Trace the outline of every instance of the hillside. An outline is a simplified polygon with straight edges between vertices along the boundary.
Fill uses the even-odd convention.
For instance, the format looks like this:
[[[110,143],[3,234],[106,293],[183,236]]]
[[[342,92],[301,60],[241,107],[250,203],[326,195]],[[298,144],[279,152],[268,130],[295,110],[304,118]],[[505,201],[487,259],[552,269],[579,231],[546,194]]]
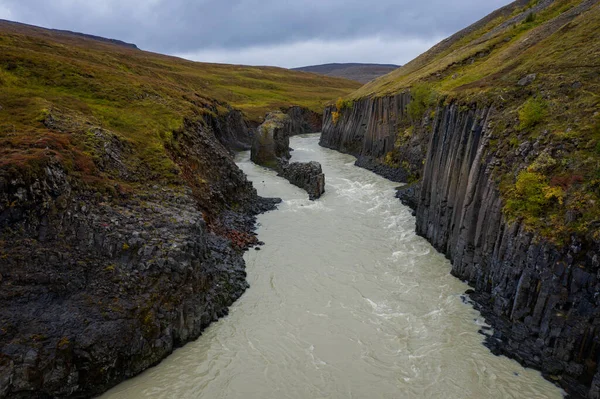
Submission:
[[[111,44],[73,34],[0,21],[0,141],[0,167],[42,157],[46,148],[60,152],[69,148],[80,164],[90,163],[90,158],[75,136],[67,135],[69,129],[80,130],[87,125],[101,127],[120,135],[131,143],[149,163],[157,163],[165,141],[170,137],[172,131],[182,127],[185,118],[195,118],[199,113],[208,112],[207,104],[216,106],[216,113],[223,113],[230,107],[242,110],[247,120],[252,123],[258,123],[267,111],[297,105],[320,112],[325,102],[356,89],[359,85],[347,80],[309,75],[280,68],[209,64],[197,63]],[[45,121],[52,118],[61,120],[68,125],[60,129],[51,129]],[[160,170],[169,165],[156,165]],[[44,141],[43,147],[33,143]]]
[[[11,26],[14,29],[20,30],[31,33],[36,32],[40,34],[50,36],[55,38],[60,37],[67,37],[67,36],[84,38],[106,43],[122,46],[134,49],[138,49],[138,47],[134,44],[115,39],[106,38],[93,35],[65,30],[41,28],[31,25],[0,19],[0,23],[7,27]]]
[[[598,159],[600,155],[600,122],[599,107],[600,77],[598,73],[600,62],[600,42],[596,34],[600,29],[600,10],[595,1],[568,0],[560,1],[534,1],[520,0],[497,11],[475,24],[443,41],[424,54],[395,71],[367,84],[352,94],[349,98],[383,97],[411,89],[421,103],[412,110],[416,115],[440,101],[447,103],[458,101],[468,104],[494,104],[503,111],[495,125],[498,138],[493,143],[507,152],[531,138],[555,147],[561,146],[561,163],[545,171],[544,181],[574,179],[561,196],[560,203],[544,204],[546,218],[529,217],[535,205],[526,203],[508,207],[507,212],[514,218],[524,218],[531,228],[545,230],[546,236],[558,239],[567,237],[572,230],[565,230],[561,221],[569,210],[585,209],[586,217],[582,219],[579,226],[571,226],[582,232],[590,231],[590,223],[600,218],[600,208],[583,206],[588,201],[600,201],[598,189],[600,174]],[[514,182],[510,178],[516,171],[508,166],[501,188],[508,199],[514,191]],[[574,140],[581,143],[575,147]]]
[[[396,181],[410,184],[398,190],[398,197],[415,211],[417,232],[452,261],[452,274],[473,286],[470,297],[495,330],[485,341],[495,353],[509,355],[528,367],[539,368],[546,377],[563,387],[573,397],[600,398],[600,372],[598,368],[600,265],[600,37],[600,3],[596,0],[517,0],[445,40],[402,67],[371,82],[326,109],[321,145],[357,156],[357,164]]]
[[[400,67],[398,65],[386,64],[344,63],[333,63],[329,64],[325,64],[295,68],[291,69],[293,70],[314,73],[334,77],[344,78],[362,83],[366,83],[378,77],[386,74]]]

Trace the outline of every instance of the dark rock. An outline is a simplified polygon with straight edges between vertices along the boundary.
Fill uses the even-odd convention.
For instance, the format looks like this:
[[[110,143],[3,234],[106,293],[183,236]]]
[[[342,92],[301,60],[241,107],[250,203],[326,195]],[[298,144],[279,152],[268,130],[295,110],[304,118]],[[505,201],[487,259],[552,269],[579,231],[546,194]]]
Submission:
[[[310,200],[318,199],[324,192],[325,182],[325,177],[322,172],[321,165],[317,162],[300,163],[296,162],[289,164],[290,154],[289,139],[293,126],[290,116],[279,112],[273,112],[268,115],[265,122],[259,127],[254,139],[251,152],[251,160],[255,163],[277,171],[279,175],[285,178],[293,184],[308,191]]]
[[[411,97],[410,93],[404,92],[393,96],[370,99],[361,99],[353,103],[352,107],[343,110],[337,123],[333,123],[334,106],[328,107],[324,110],[323,131],[319,144],[324,147],[334,149],[353,155],[357,158],[356,165],[368,169],[393,181],[404,183],[418,180],[422,172],[424,159],[429,145],[429,131],[432,127],[430,115],[426,115],[429,122],[411,127],[405,124],[410,118],[406,109]],[[402,141],[398,142],[398,132],[402,132]]]
[[[223,132],[213,130],[224,126],[205,121],[186,121],[183,129],[173,134],[178,145],[168,149],[178,167],[185,172],[169,185],[150,180],[142,171],[128,169],[128,145],[111,132],[99,129],[90,131],[98,151],[97,166],[106,173],[137,182],[135,195],[124,195],[116,185],[114,195],[101,195],[82,186],[57,162],[51,160],[40,166],[40,175],[20,174],[10,169],[0,169],[0,322],[0,397],[88,397],[96,395],[159,362],[176,348],[197,337],[210,323],[227,314],[227,309],[248,287],[242,253],[258,241],[254,234],[255,214],[273,209],[280,199],[261,199],[219,139]],[[210,182],[210,186],[198,182],[198,172]],[[53,123],[59,129],[62,123],[57,116]]]
[[[320,132],[322,129],[322,116],[313,111],[297,106],[293,106],[287,110],[286,114],[290,117],[291,123],[291,128],[290,135],[295,135]]]
[[[416,231],[452,261],[452,274],[471,285],[470,298],[494,330],[493,336],[486,336],[485,343],[493,353],[512,357],[524,365],[541,370],[544,376],[559,384],[573,397],[600,398],[600,373],[597,368],[600,316],[600,243],[575,236],[569,245],[560,248],[532,233],[519,223],[509,223],[502,214],[503,204],[493,172],[498,165],[525,159],[532,163],[544,148],[538,144],[526,142],[506,155],[492,153],[488,142],[492,139],[491,118],[497,111],[492,108],[462,108],[455,104],[436,108],[434,118],[428,110],[422,122],[414,121],[412,133],[398,143],[398,132],[405,128],[406,106],[410,98],[403,94],[385,98],[361,99],[342,112],[337,123],[333,122],[331,107],[325,110],[321,145],[357,156],[373,158],[380,161],[389,154],[396,154],[406,170],[420,177],[420,190],[412,192],[410,187],[400,189],[398,196],[416,208]],[[567,221],[575,221],[580,217],[576,211],[567,215]],[[523,84],[530,84],[535,77],[527,76]]]
[[[289,139],[292,127],[290,117],[282,112],[273,112],[268,114],[264,123],[258,127],[252,143],[251,154],[251,160],[256,164],[276,170],[280,167],[280,164],[285,163],[291,158],[289,147]]]
[[[403,186],[397,188],[396,197],[399,198],[402,203],[410,208],[416,212],[418,206],[420,193],[420,182],[416,182],[411,184]]]
[[[534,73],[532,74],[527,75],[519,80],[517,84],[520,86],[526,86],[532,83],[533,83],[537,76],[538,75]]]
[[[394,182],[406,182],[410,180],[410,172],[400,166],[394,167],[389,166],[379,161],[378,159],[371,156],[359,156],[356,161],[355,165],[371,171]]]
[[[227,114],[219,114],[215,105],[212,114],[208,114],[206,118],[209,125],[215,133],[218,140],[226,148],[232,151],[250,150],[253,137],[253,131],[243,116],[242,112],[232,108],[226,104],[220,104],[228,108]]]
[[[317,162],[311,161],[313,162],[301,163],[297,162],[286,164],[282,166],[280,174],[294,185],[308,191],[310,201],[320,198],[325,191],[325,175],[323,174],[321,165]]]

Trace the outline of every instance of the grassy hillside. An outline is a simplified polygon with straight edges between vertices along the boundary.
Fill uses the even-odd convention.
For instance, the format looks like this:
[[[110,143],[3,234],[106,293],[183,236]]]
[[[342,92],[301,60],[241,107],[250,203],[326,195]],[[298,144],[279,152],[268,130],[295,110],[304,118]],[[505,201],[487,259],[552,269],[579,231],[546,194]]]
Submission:
[[[351,81],[314,75],[277,68],[196,63],[177,58],[142,51],[65,32],[55,31],[0,20],[0,168],[28,167],[57,156],[71,171],[89,176],[95,175],[92,151],[94,136],[91,131],[97,128],[106,130],[131,146],[139,161],[160,172],[173,167],[165,155],[164,145],[174,130],[182,127],[184,118],[196,118],[203,113],[226,111],[225,105],[241,109],[250,121],[259,122],[267,111],[296,104],[321,113],[325,102],[349,93],[361,85]],[[206,105],[213,105],[212,112]]]
[[[352,94],[349,98],[379,97],[410,90],[415,101],[408,107],[411,118],[416,120],[435,110],[435,106],[457,102],[467,108],[492,104],[496,110],[492,126],[493,132],[490,151],[506,162],[495,168],[502,194],[506,202],[505,213],[510,219],[522,219],[530,227],[557,241],[566,240],[571,233],[592,233],[597,240],[600,235],[600,3],[589,0],[519,0],[493,13],[477,23],[445,40],[403,67],[364,86]],[[534,145],[541,154],[529,165],[516,155],[521,145]]]
[[[308,72],[329,76],[348,79],[363,83],[367,83],[376,78],[386,74],[398,68],[398,65],[386,64],[374,64],[352,63],[334,63],[332,64],[328,64],[309,66],[292,69],[294,70]]]

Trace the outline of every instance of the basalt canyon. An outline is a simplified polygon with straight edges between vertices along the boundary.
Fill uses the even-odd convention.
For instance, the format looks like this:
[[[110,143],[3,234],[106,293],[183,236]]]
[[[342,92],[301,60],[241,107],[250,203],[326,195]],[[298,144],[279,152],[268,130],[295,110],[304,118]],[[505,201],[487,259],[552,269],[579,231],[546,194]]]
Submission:
[[[0,20],[0,398],[26,398],[261,397],[426,397],[541,397],[600,398],[600,3],[596,0],[516,0],[458,32],[402,66],[388,65],[367,83],[284,68],[202,63],[145,51],[124,41]]]

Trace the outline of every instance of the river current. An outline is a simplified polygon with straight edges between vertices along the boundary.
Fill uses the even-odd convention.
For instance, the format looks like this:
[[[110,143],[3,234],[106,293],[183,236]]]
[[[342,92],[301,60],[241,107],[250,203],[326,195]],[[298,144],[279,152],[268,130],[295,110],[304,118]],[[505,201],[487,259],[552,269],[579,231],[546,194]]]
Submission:
[[[415,235],[415,220],[409,209],[394,198],[396,184],[354,165],[353,157],[320,147],[317,134],[291,138],[293,161],[321,161],[326,178],[326,194],[317,201],[309,201],[306,193],[272,172],[250,162],[248,152],[239,154],[237,161],[262,196],[283,198],[278,210],[259,216],[258,236],[266,245],[245,255],[250,289],[231,307],[229,316],[210,326],[198,340],[179,349],[157,366],[109,391],[102,399],[170,398],[247,399],[321,398],[561,398],[563,392],[533,370],[525,369],[513,360],[492,355],[482,343],[483,337],[478,331],[486,324],[479,313],[461,297],[468,286],[450,275],[450,263],[425,240]]]

